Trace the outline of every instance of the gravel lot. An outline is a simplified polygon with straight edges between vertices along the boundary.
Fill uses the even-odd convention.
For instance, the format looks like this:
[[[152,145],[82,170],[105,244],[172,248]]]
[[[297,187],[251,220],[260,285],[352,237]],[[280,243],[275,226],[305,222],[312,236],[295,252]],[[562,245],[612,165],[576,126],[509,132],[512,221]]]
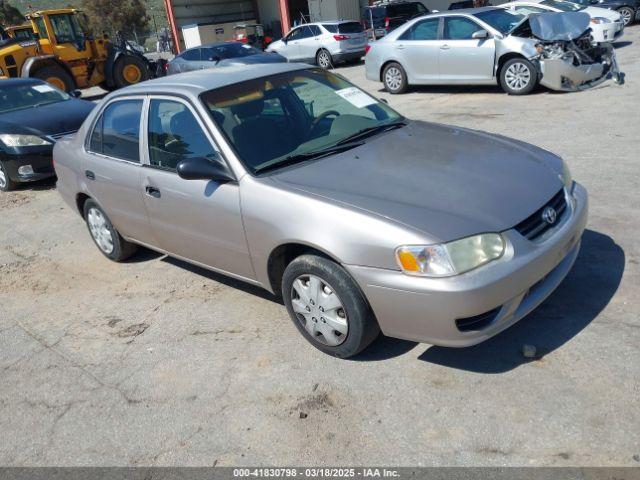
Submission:
[[[406,116],[491,131],[527,141],[562,154],[591,195],[591,214],[580,257],[566,281],[536,312],[499,336],[476,347],[458,350],[382,338],[363,356],[347,362],[325,356],[304,341],[288,318],[284,307],[263,291],[150,252],[143,252],[125,265],[110,263],[96,250],[80,217],[64,205],[51,181],[0,196],[0,442],[1,465],[349,465],[583,465],[640,466],[640,244],[636,238],[640,225],[638,130],[640,95],[640,27],[630,27],[618,46],[619,61],[627,74],[626,86],[609,84],[584,92],[565,95],[543,91],[527,97],[508,97],[495,88],[421,88],[401,97],[381,93],[381,85],[365,81],[363,66],[339,68],[339,72],[383,97]],[[532,361],[521,356],[522,344],[536,345],[540,358]]]

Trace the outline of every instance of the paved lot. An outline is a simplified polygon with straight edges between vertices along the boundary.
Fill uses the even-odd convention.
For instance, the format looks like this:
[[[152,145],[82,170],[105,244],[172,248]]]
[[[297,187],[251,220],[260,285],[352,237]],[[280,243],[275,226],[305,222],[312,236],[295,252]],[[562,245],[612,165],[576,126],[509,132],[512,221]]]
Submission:
[[[289,320],[283,307],[262,291],[152,253],[142,253],[125,265],[110,264],[96,249],[79,217],[63,205],[51,182],[0,197],[0,465],[221,465],[250,464],[555,465],[640,465],[640,245],[637,239],[640,223],[638,131],[640,92],[640,25],[629,28],[617,51],[628,81],[622,88],[609,84],[577,94],[538,93],[524,98],[507,97],[496,88],[422,88],[399,98],[379,93],[406,116],[491,131],[534,143],[563,155],[591,195],[591,214],[580,257],[566,281],[542,307],[514,327],[478,347],[456,350],[381,338],[368,353],[355,360],[343,361],[325,356],[304,342]],[[381,86],[365,81],[362,66],[339,69],[343,74],[375,93]],[[534,344],[543,357],[532,362],[521,355],[522,344]]]

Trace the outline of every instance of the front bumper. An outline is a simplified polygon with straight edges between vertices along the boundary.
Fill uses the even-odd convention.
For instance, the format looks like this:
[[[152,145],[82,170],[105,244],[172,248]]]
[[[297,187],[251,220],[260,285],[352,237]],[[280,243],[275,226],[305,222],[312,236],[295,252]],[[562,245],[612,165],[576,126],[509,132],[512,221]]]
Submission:
[[[51,177],[55,175],[52,159],[52,154],[53,146],[45,146],[41,147],[32,147],[24,148],[18,153],[0,152],[0,158],[10,179],[15,182],[28,182],[35,181]],[[31,165],[33,172],[32,174],[19,174],[19,167]]]
[[[409,276],[398,271],[349,265],[344,266],[356,280],[370,303],[383,333],[388,336],[452,347],[471,346],[486,340],[512,325],[532,311],[553,292],[569,272],[579,252],[581,237],[586,225],[588,213],[588,198],[586,190],[580,184],[574,184],[572,194],[575,201],[568,198],[569,211],[554,229],[552,234],[540,242],[529,241],[513,229],[503,233],[507,243],[507,250],[502,258],[488,265],[459,276],[438,279]],[[456,320],[479,316],[495,310],[493,318],[481,329],[473,331],[461,331],[456,325]]]
[[[613,78],[617,83],[622,83],[624,76],[620,71],[617,62],[615,52],[611,44],[604,44],[603,48],[608,48],[606,59],[601,62],[590,64],[585,64],[577,66],[573,64],[571,60],[566,58],[554,58],[540,59],[539,63],[541,75],[540,84],[553,90],[562,91],[578,91],[594,87],[609,79]]]

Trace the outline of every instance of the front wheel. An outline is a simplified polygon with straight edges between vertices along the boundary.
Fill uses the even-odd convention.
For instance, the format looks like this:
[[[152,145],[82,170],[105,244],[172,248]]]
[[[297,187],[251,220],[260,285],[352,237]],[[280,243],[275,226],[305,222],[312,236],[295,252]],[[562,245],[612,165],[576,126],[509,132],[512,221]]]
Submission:
[[[316,62],[318,66],[325,70],[330,69],[333,65],[333,60],[331,54],[326,50],[322,49],[317,53],[316,58]]]
[[[318,255],[303,255],[290,262],[284,273],[282,283],[283,299],[292,320],[303,336],[315,347],[325,353],[340,358],[346,358],[356,355],[372,343],[379,336],[380,329],[369,305],[355,282],[339,264]]]
[[[94,242],[101,252],[108,258],[116,262],[120,262],[125,260],[135,253],[137,249],[136,245],[126,241],[117,231],[102,208],[95,202],[95,201],[88,199],[84,206],[84,215],[89,231]]]
[[[383,72],[383,82],[386,90],[392,94],[400,94],[405,92],[408,87],[408,82],[406,73],[401,65],[397,63],[391,63],[386,66]]]
[[[10,191],[16,188],[17,184],[11,179],[4,164],[0,160],[0,191]]]
[[[122,88],[131,85],[136,84],[149,79],[150,77],[148,66],[144,60],[134,55],[126,55],[117,60],[115,66],[114,77],[115,83],[118,88]]]
[[[620,13],[622,21],[624,26],[626,26],[632,23],[634,19],[635,15],[635,13],[633,9],[625,6],[618,9],[618,13]]]
[[[523,58],[514,58],[507,61],[503,66],[500,73],[500,85],[505,92],[510,95],[525,95],[530,93],[536,86],[538,82],[538,77],[536,68],[531,62]]]

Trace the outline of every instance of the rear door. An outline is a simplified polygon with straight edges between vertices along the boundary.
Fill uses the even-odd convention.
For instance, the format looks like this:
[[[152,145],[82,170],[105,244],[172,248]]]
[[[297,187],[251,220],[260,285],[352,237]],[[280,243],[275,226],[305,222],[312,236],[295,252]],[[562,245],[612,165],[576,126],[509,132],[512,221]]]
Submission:
[[[317,25],[305,25],[301,27],[301,33],[298,40],[297,40],[299,48],[299,60],[308,62],[315,61],[316,53],[321,46],[321,41],[320,43],[322,33],[320,29]]]
[[[438,82],[439,76],[439,53],[443,42],[439,38],[440,22],[440,18],[430,18],[414,23],[396,42],[396,50],[401,63],[407,72],[411,82],[424,83]]]
[[[108,103],[99,116],[93,127],[89,140],[85,147],[86,153],[82,167],[89,193],[103,208],[118,231],[124,236],[151,245],[155,243],[140,189],[141,170],[140,133],[142,111],[144,102],[142,98],[133,97],[114,100]]]
[[[187,101],[171,97],[150,97],[144,131],[144,165],[141,176],[141,189],[151,224],[161,248],[170,253],[206,266],[249,279],[254,277],[241,217],[239,184],[233,182],[222,183],[204,180],[183,180],[176,172],[176,166],[183,158],[202,157],[214,162],[224,162],[203,121]]]
[[[441,80],[456,83],[492,81],[493,77],[495,57],[495,42],[493,38],[477,39],[472,39],[473,33],[485,29],[470,18],[462,16],[446,16],[444,20],[444,26],[443,41],[440,47],[439,68]]]

